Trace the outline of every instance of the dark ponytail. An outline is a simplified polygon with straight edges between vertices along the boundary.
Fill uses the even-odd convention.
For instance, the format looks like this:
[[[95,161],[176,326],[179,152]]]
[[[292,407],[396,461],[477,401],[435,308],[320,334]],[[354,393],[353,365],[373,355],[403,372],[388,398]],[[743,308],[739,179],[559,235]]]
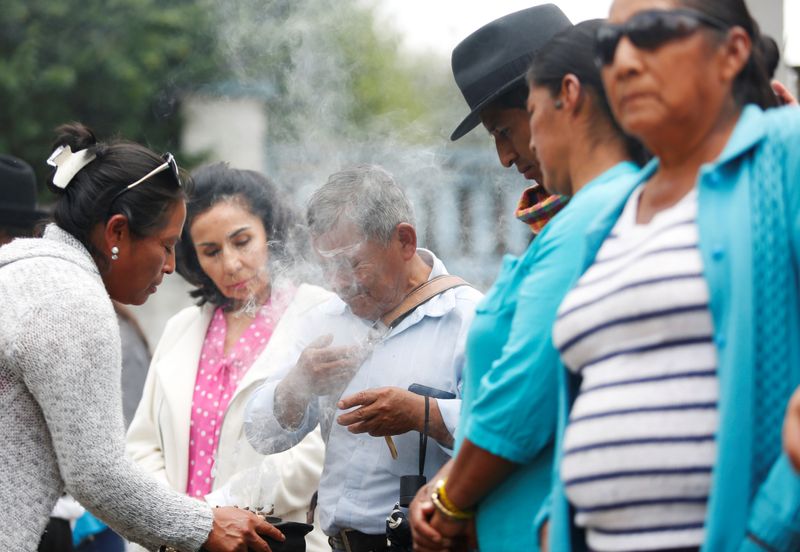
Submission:
[[[759,25],[752,17],[746,5],[744,0],[682,0],[683,5],[733,26],[738,26],[743,28],[751,38],[752,46],[750,57],[746,65],[736,78],[733,84],[733,95],[739,105],[753,103],[765,109],[777,106],[778,102],[771,86],[771,73],[768,67],[768,58],[770,46],[768,42],[769,38],[761,35]]]
[[[86,149],[97,157],[77,172],[64,190],[53,184],[54,173],[47,180],[48,188],[58,196],[53,211],[53,218],[56,224],[79,240],[89,251],[98,263],[105,263],[107,257],[91,244],[91,231],[99,224],[105,224],[115,213],[126,216],[131,234],[139,238],[149,236],[167,225],[170,210],[177,202],[185,199],[185,186],[187,179],[182,177],[183,187],[179,187],[169,169],[155,175],[136,187],[117,196],[126,186],[138,180],[164,162],[162,158],[147,148],[132,142],[116,140],[107,143],[99,142],[89,128],[79,123],[69,123],[56,128],[57,137],[52,147],[69,146],[74,153]]]
[[[596,128],[610,128],[624,140],[629,155],[635,163],[642,165],[651,157],[642,144],[636,139],[625,134],[614,119],[604,90],[600,71],[595,62],[594,50],[596,33],[603,20],[596,19],[582,22],[566,29],[557,34],[534,56],[527,75],[528,85],[546,87],[555,98],[559,93],[565,76],[571,74],[579,80],[582,88],[587,94],[594,107],[594,114],[598,122],[607,123]],[[596,136],[597,140],[604,140],[605,136]]]

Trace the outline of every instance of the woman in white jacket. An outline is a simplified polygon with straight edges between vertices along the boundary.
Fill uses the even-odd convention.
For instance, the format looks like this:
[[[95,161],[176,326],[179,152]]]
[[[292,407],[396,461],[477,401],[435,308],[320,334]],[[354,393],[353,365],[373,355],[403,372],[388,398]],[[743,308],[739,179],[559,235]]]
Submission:
[[[289,235],[295,220],[270,182],[257,172],[231,169],[225,163],[202,168],[193,175],[195,187],[187,206],[187,218],[178,252],[178,272],[192,284],[199,305],[182,310],[169,321],[154,354],[141,401],[128,433],[128,453],[133,459],[172,488],[215,504],[255,508],[274,508],[274,515],[287,520],[304,522],[322,470],[324,446],[318,429],[295,447],[285,452],[265,457],[250,447],[243,433],[243,411],[249,395],[276,367],[296,362],[294,342],[303,335],[304,313],[332,296],[317,286],[276,281],[274,266],[286,266]],[[327,550],[326,539],[318,528],[306,537],[309,552]]]

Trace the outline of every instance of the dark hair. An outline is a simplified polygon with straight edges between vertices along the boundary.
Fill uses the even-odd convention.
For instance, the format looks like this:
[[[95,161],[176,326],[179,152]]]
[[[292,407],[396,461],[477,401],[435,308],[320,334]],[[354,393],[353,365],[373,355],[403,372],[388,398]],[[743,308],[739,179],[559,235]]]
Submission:
[[[760,44],[763,50],[765,69],[769,78],[772,79],[778,67],[780,60],[780,50],[776,41],[770,36],[762,34]]]
[[[603,85],[600,70],[595,62],[594,47],[596,34],[603,20],[596,19],[579,23],[556,34],[534,57],[527,74],[527,79],[530,86],[541,86],[547,88],[555,98],[559,93],[565,76],[572,73],[580,82],[582,88],[595,106],[594,116],[607,125],[595,126],[600,130],[604,126],[613,130],[624,140],[631,159],[641,165],[650,157],[641,142],[625,134],[614,118],[611,111]],[[604,140],[606,136],[594,136],[598,140]]]
[[[504,109],[526,109],[528,93],[528,85],[524,77],[521,79],[489,103],[486,107],[496,107]]]
[[[771,74],[768,69],[766,57],[769,46],[765,44],[758,25],[749,12],[744,0],[679,0],[682,5],[715,18],[730,25],[742,27],[750,36],[752,43],[752,50],[746,65],[736,78],[733,84],[733,95],[739,105],[753,103],[765,109],[777,106],[777,100],[770,83]]]
[[[196,217],[222,202],[234,202],[240,204],[262,221],[268,240],[270,262],[286,261],[295,242],[292,238],[297,226],[297,217],[274,184],[263,175],[255,171],[230,168],[226,162],[203,167],[192,173],[193,189],[187,204],[187,217],[181,239],[176,248],[177,272],[196,288],[189,294],[198,300],[197,304],[202,305],[207,302],[227,308],[231,306],[231,302],[217,287],[201,268],[190,233],[191,226]]]
[[[93,256],[101,269],[109,263],[106,254],[95,247],[91,241],[92,230],[99,224],[105,224],[113,215],[122,214],[127,218],[130,232],[136,238],[150,236],[167,225],[169,212],[176,202],[184,200],[186,181],[183,188],[177,185],[171,171],[167,170],[157,173],[141,184],[117,196],[125,187],[141,178],[164,162],[162,158],[144,146],[124,140],[114,140],[107,143],[97,141],[93,132],[87,127],[79,123],[69,123],[56,128],[57,137],[52,148],[69,145],[73,153],[85,149],[96,155],[95,159],[79,170],[63,190],[53,184],[54,171],[49,177],[47,183],[49,189],[58,196],[53,209],[53,218],[56,224],[79,240]]]

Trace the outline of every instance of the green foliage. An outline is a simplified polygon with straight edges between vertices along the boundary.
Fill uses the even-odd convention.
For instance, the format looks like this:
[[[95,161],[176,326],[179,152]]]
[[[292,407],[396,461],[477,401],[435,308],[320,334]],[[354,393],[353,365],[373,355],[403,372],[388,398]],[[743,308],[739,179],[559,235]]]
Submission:
[[[385,122],[415,121],[426,112],[426,105],[414,91],[412,84],[413,62],[404,58],[398,50],[399,38],[396,31],[385,26],[377,28],[374,7],[363,0],[239,0],[216,4],[214,16],[219,29],[218,40],[236,82],[245,86],[267,85],[274,93],[267,99],[270,141],[281,143],[335,136],[372,133]]]
[[[101,138],[118,135],[148,145],[157,151],[177,151],[181,121],[178,108],[182,93],[199,89],[221,94],[258,93],[267,101],[270,139],[274,144],[308,139],[321,132],[329,136],[377,136],[391,132],[395,138],[408,140],[435,139],[444,109],[462,106],[453,99],[447,60],[423,60],[404,57],[398,49],[399,35],[383,21],[377,30],[374,6],[362,0],[64,0],[5,0],[0,18],[0,150],[21,157],[33,165],[42,183],[49,170],[45,164],[56,125],[76,119],[91,126]],[[430,97],[448,95],[445,100]]]
[[[220,64],[216,60],[205,10],[201,3],[192,1],[124,0],[6,0],[0,14],[0,114],[0,150],[23,158],[33,165],[42,181],[48,171],[44,161],[48,154],[54,127],[67,121],[78,120],[89,125],[102,137],[117,135],[151,145],[156,150],[175,149],[180,121],[175,110],[177,94],[184,86],[210,78]]]
[[[403,58],[399,52],[400,37],[390,29],[383,28],[380,33],[374,27],[375,18],[374,9],[363,8],[339,17],[341,24],[334,29],[334,35],[352,79],[347,90],[354,100],[350,114],[350,120],[358,128],[367,128],[377,119],[383,119],[395,125],[416,120],[425,115],[426,107],[414,86],[414,69],[412,60]]]

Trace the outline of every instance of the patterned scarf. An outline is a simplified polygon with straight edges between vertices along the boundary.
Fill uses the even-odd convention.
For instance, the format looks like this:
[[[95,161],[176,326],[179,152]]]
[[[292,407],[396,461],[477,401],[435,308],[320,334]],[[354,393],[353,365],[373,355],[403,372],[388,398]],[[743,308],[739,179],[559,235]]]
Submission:
[[[519,200],[517,209],[515,213],[517,219],[529,225],[534,234],[539,234],[544,227],[569,201],[569,197],[558,195],[548,195],[542,186],[537,184],[526,189]]]

